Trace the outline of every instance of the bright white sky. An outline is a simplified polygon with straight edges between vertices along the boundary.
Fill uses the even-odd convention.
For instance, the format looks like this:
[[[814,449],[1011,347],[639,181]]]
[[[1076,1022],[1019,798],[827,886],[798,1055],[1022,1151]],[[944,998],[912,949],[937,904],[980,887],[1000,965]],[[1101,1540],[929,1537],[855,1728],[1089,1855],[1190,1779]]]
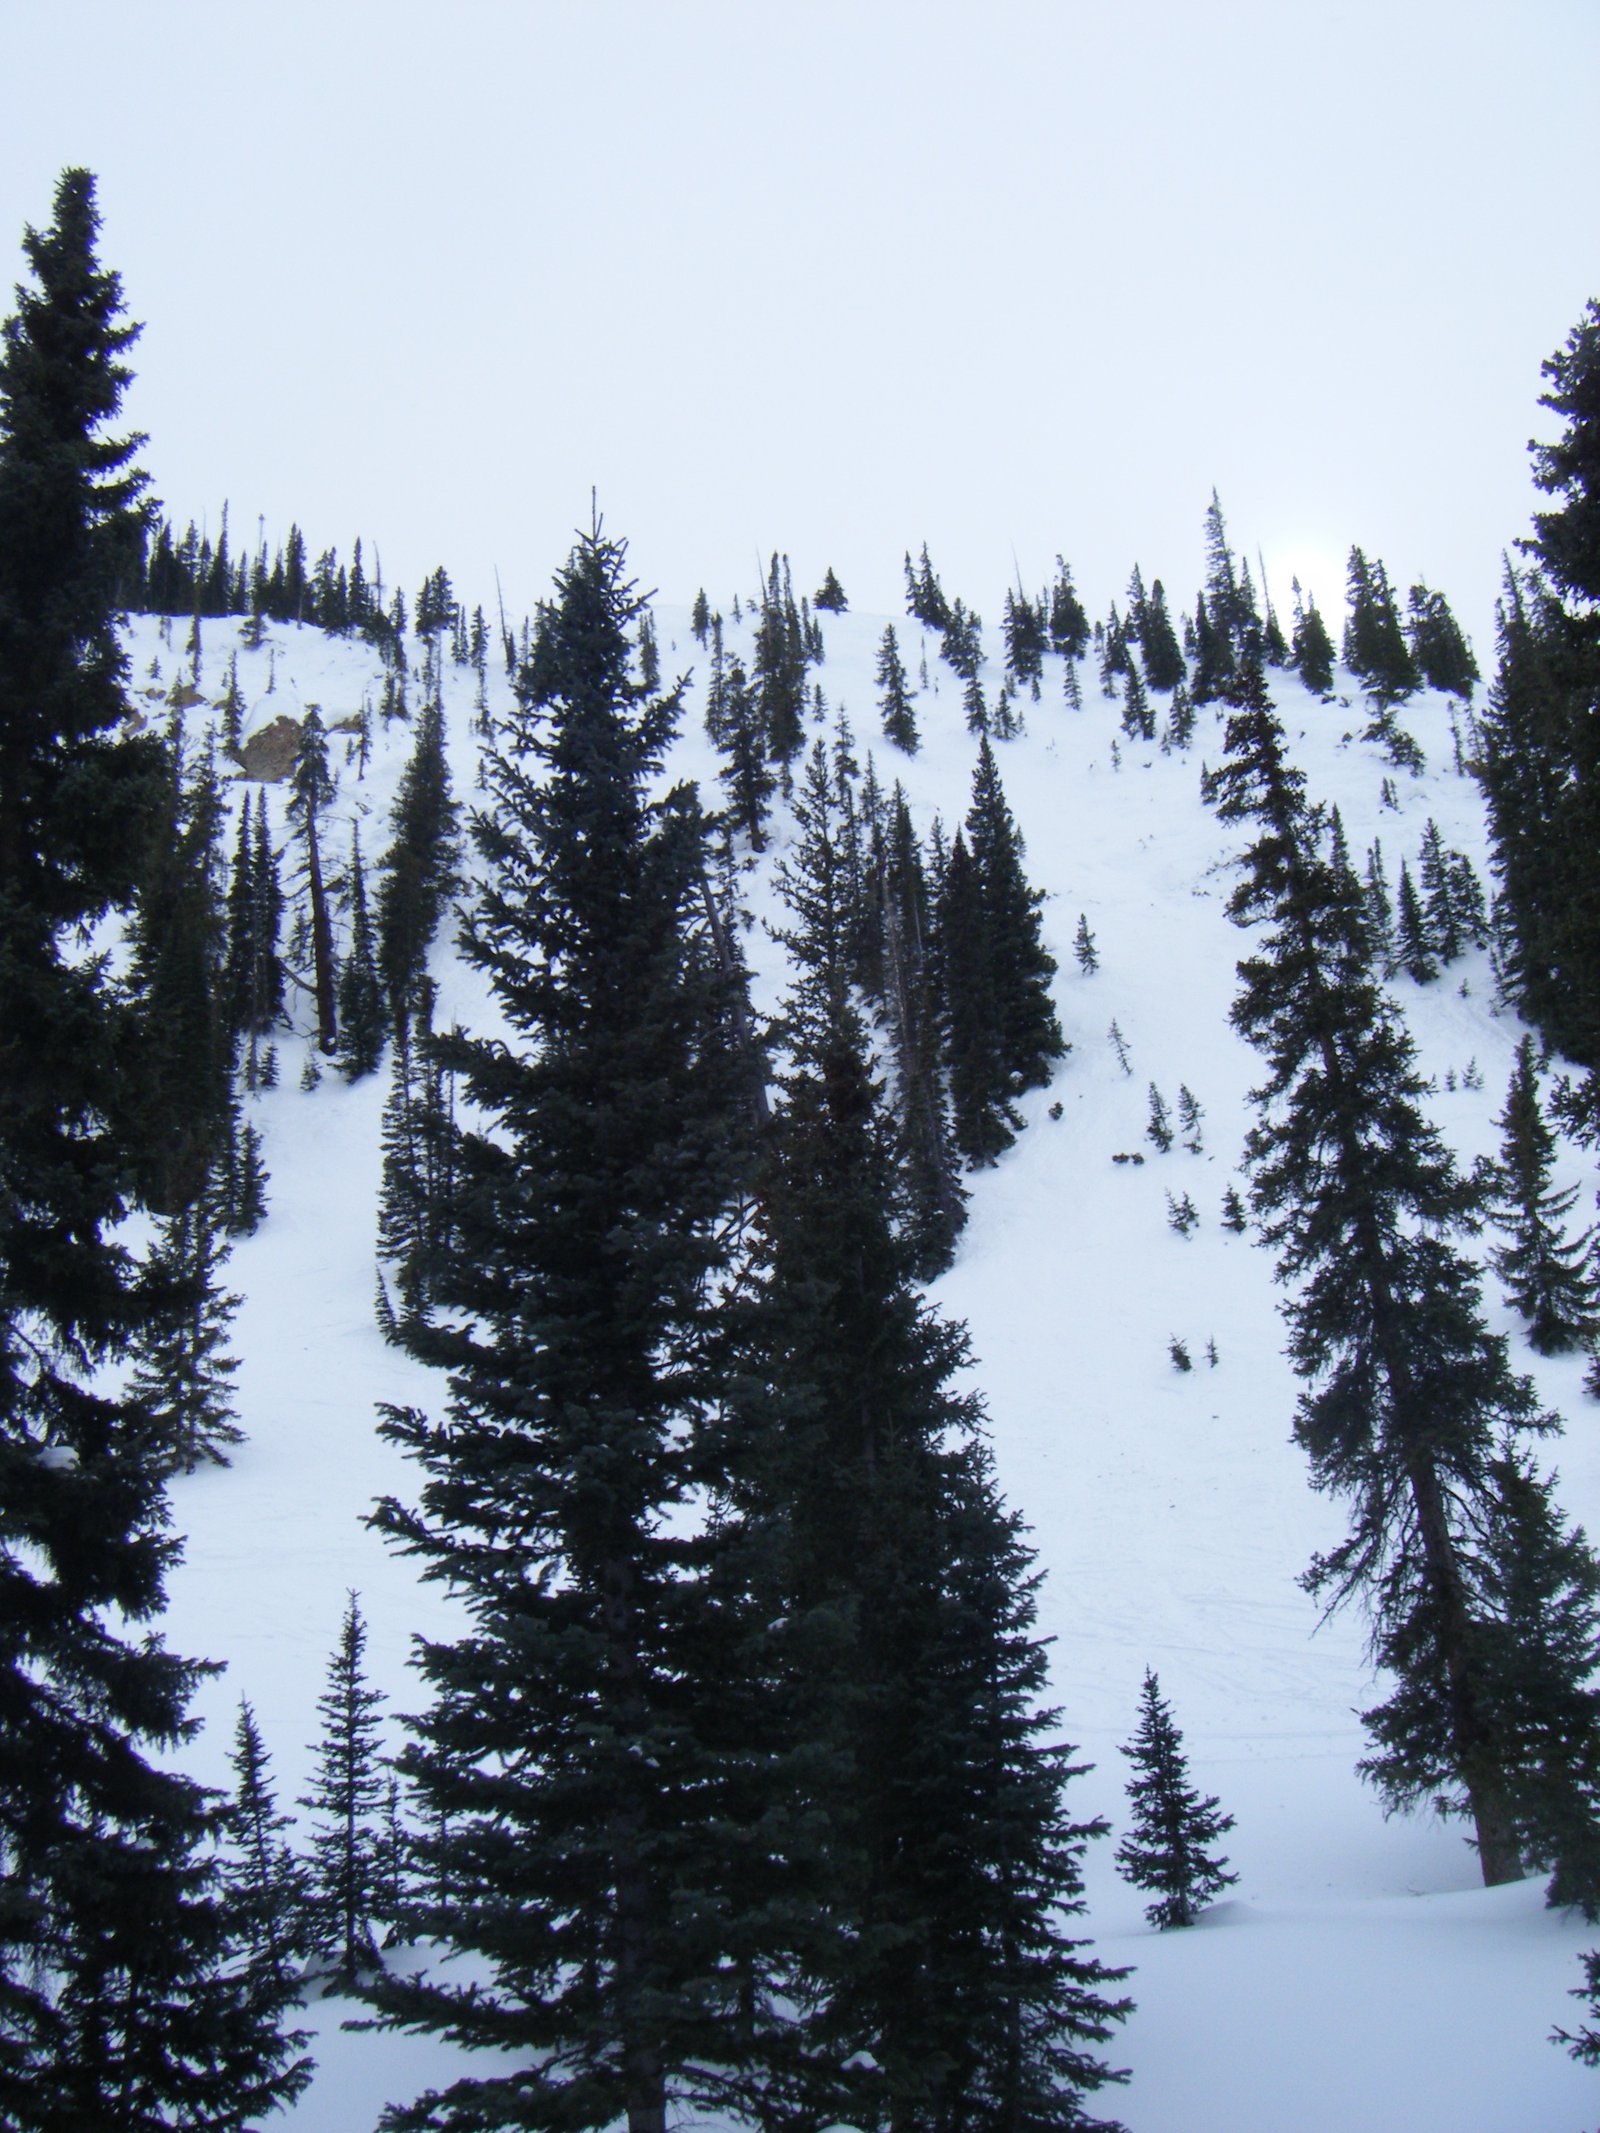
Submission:
[[[1350,543],[1448,592],[1487,662],[1500,550],[1526,528],[1540,366],[1600,287],[1600,11],[1591,0],[1145,0],[1141,6],[1084,0],[452,0],[0,1],[0,286],[20,273],[20,228],[46,222],[58,170],[83,162],[100,178],[105,252],[145,328],[132,404],[158,490],[179,520],[231,506],[235,537],[300,521],[313,550],[362,534],[406,587],[442,560],[467,598],[491,601],[496,564],[516,613],[544,590],[596,488],[642,579],[671,599],[750,590],[762,555],[783,547],[804,590],[833,563],[857,607],[899,608],[901,554],[927,540],[946,587],[994,618],[1017,569],[1031,590],[1063,552],[1097,613],[1139,564],[1187,603],[1201,575],[1201,516],[1215,483],[1239,548],[1264,552],[1280,606],[1293,568],[1334,608]]]

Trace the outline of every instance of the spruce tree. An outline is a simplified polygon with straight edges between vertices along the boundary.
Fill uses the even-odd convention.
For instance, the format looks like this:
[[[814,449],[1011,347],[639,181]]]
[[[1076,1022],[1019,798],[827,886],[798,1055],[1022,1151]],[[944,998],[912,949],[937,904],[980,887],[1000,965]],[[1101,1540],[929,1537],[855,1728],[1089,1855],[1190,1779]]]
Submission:
[[[1600,1286],[1594,1270],[1595,1232],[1592,1228],[1569,1240],[1563,1226],[1578,1197],[1578,1186],[1553,1191],[1549,1182],[1556,1144],[1540,1108],[1534,1039],[1526,1034],[1520,1042],[1504,1108],[1498,1120],[1503,1137],[1495,1184],[1494,1217],[1506,1241],[1491,1252],[1491,1263],[1507,1286],[1506,1302],[1525,1317],[1530,1344],[1541,1354],[1557,1354],[1592,1345],[1600,1329]]]
[[[1290,660],[1305,686],[1319,696],[1326,697],[1332,693],[1335,647],[1314,600],[1309,598],[1297,614],[1290,647]]]
[[[99,266],[93,178],[69,169],[57,185],[53,225],[23,238],[32,278],[0,338],[0,1030],[0,1666],[6,1718],[0,1733],[0,1844],[7,1884],[0,1920],[0,2121],[22,2133],[152,2133],[175,2125],[232,2129],[303,2086],[276,2010],[236,1968],[237,1940],[211,1854],[220,1809],[161,1752],[184,1738],[199,1665],[169,1652],[152,1632],[175,1548],[148,1443],[149,1413],[117,1383],[117,1365],[160,1298],[114,1233],[141,1154],[130,1109],[134,1006],[85,941],[103,919],[131,909],[163,795],[160,745],[126,732],[125,663],[114,632],[118,586],[133,584],[144,510],[135,439],[109,436],[129,375],[123,358],[138,329],[124,322],[118,277]]]
[[[738,1979],[723,1961],[740,1906],[737,1796],[748,1780],[711,1591],[722,1536],[693,1515],[710,1475],[703,1423],[715,1388],[710,1335],[745,1163],[746,1063],[734,1040],[733,981],[703,936],[706,836],[690,792],[655,793],[680,701],[644,699],[630,672],[628,632],[640,608],[618,544],[595,528],[573,550],[485,767],[486,804],[472,824],[484,874],[462,928],[463,955],[494,987],[502,1033],[434,1040],[464,1099],[454,1136],[457,1237],[437,1280],[441,1317],[412,1340],[451,1374],[448,1419],[389,1409],[384,1429],[425,1471],[419,1507],[385,1501],[377,1523],[466,1605],[471,1631],[419,1647],[429,1698],[401,1764],[422,1805],[424,1883],[413,1926],[474,1954],[473,1982],[447,1974],[385,1981],[377,2000],[384,2021],[495,2046],[514,2059],[388,2116],[390,2126],[629,2123],[632,2133],[662,2133],[671,2094],[695,2092],[701,2070],[741,2063]]]
[[[218,1277],[229,1256],[218,1189],[212,1185],[187,1207],[161,1221],[152,1258],[153,1285],[168,1301],[140,1330],[131,1347],[133,1366],[128,1388],[149,1414],[149,1455],[160,1473],[193,1472],[203,1459],[226,1466],[227,1448],[244,1441],[233,1401],[232,1379],[239,1365],[226,1351],[239,1298],[220,1287]]]
[[[1191,1926],[1202,1908],[1238,1878],[1209,1848],[1234,1825],[1215,1797],[1202,1797],[1191,1784],[1181,1735],[1160,1692],[1158,1677],[1148,1669],[1144,1675],[1138,1730],[1122,1751],[1137,1771],[1127,1786],[1133,1826],[1116,1851],[1116,1862],[1125,1879],[1157,1896],[1146,1909],[1147,1921],[1161,1930]]]
[[[1023,872],[1024,843],[1005,798],[995,760],[986,738],[981,741],[973,780],[972,801],[965,828],[979,890],[996,1000],[998,1051],[1009,1095],[1048,1085],[1054,1063],[1068,1050],[1049,993],[1057,965],[1043,943],[1039,914],[1044,895],[1030,887]]]
[[[365,1671],[366,1628],[356,1592],[349,1593],[338,1644],[329,1661],[325,1686],[317,1707],[323,1723],[314,1751],[311,1791],[298,1803],[313,1817],[308,1919],[317,1950],[331,1961],[334,1983],[352,1990],[379,1966],[374,1920],[379,1906],[378,1871],[380,1812],[386,1789],[379,1751],[381,1692],[370,1686]]]
[[[743,833],[754,853],[765,849],[766,823],[777,781],[767,756],[763,719],[741,663],[734,659],[721,689],[719,718],[720,734],[718,744],[726,758],[718,778],[727,797],[727,817],[730,829]]]
[[[1085,2124],[1081,2100],[1112,2078],[1093,2052],[1124,2008],[1105,1994],[1115,1979],[1064,1930],[1081,1906],[1080,1854],[1100,1828],[1065,1817],[1066,1752],[1048,1748],[1029,1556],[995,1491],[974,1397],[952,1387],[965,1339],[917,1296],[905,1241],[890,1223],[894,1138],[870,1074],[832,885],[831,827],[823,817],[793,853],[785,885],[793,982],[781,1027],[789,1059],[762,1186],[769,1269],[738,1322],[747,1383],[771,1388],[782,1427],[738,1432],[754,1450],[734,1467],[735,1490],[757,1574],[755,1621],[780,1625],[766,1652],[783,1696],[773,1759],[782,1784],[798,1788],[781,1823],[812,1890],[773,1977],[797,2012],[751,2111],[866,2127]],[[822,1852],[809,1861],[800,1847],[808,1809],[821,1820]]]
[[[894,627],[891,623],[886,628],[880,646],[876,669],[876,678],[880,692],[879,705],[883,732],[893,744],[907,754],[915,754],[918,746],[918,735],[905,672],[900,656]]]
[[[131,926],[133,983],[140,1007],[138,1044],[128,1064],[137,1089],[140,1198],[157,1211],[171,1215],[195,1202],[221,1154],[227,1124],[232,1048],[224,981],[225,921],[217,877],[221,804],[210,753],[201,756],[190,777],[181,714],[174,714],[169,734],[161,818],[152,841]]]
[[[286,808],[287,819],[298,829],[303,845],[308,905],[308,934],[316,1011],[318,1048],[330,1058],[337,1050],[337,977],[329,898],[321,858],[321,821],[335,790],[334,775],[330,767],[325,733],[317,706],[310,705],[302,723],[296,756],[290,774],[290,793]]]
[[[448,899],[455,885],[457,818],[446,755],[442,704],[437,693],[428,695],[417,721],[416,739],[398,789],[390,816],[391,841],[381,865],[375,912],[377,962],[388,1004],[390,1022],[397,1030],[409,1021],[416,990],[426,971],[427,955]]]
[[[380,1061],[387,1030],[384,996],[377,965],[357,829],[353,829],[349,884],[350,924],[349,948],[339,974],[340,1065],[347,1079],[353,1082],[374,1071]]]
[[[1419,1106],[1423,1090],[1409,1036],[1374,981],[1359,889],[1322,856],[1320,817],[1307,804],[1258,673],[1247,674],[1228,732],[1229,759],[1218,776],[1219,813],[1257,828],[1230,911],[1241,925],[1265,920],[1270,931],[1243,964],[1233,1022],[1268,1058],[1247,1151],[1263,1239],[1277,1247],[1294,1367],[1312,1386],[1301,1399],[1294,1432],[1310,1458],[1314,1485],[1350,1504],[1349,1536],[1310,1566],[1305,1583],[1333,1607],[1358,1596],[1369,1615],[1373,1658],[1394,1676],[1394,1693],[1363,1716],[1379,1748],[1362,1766],[1392,1807],[1434,1802],[1471,1817],[1485,1882],[1513,1880],[1523,1871],[1535,1803],[1543,1827],[1576,1828],[1582,1809],[1572,1790],[1590,1745],[1552,1754],[1547,1730],[1583,1708],[1596,1655],[1589,1650],[1534,1705],[1507,1698],[1504,1685],[1528,1628],[1502,1602],[1511,1575],[1489,1543],[1497,1531],[1534,1547],[1536,1525],[1512,1518],[1507,1498],[1520,1433],[1555,1427],[1484,1324],[1476,1268],[1451,1240],[1478,1225],[1479,1187],[1463,1178]],[[1589,1871],[1575,1846],[1556,1854],[1557,1879]],[[1563,1555],[1569,1598],[1588,1554],[1576,1544]],[[1550,1788],[1564,1789],[1571,1814],[1554,1812]]]
[[[266,1990],[281,1993],[287,2005],[299,1992],[299,1966],[309,1951],[307,1875],[285,1833],[293,1828],[292,1816],[279,1812],[270,1775],[268,1755],[249,1702],[241,1697],[230,1762],[235,1778],[228,1820],[228,1854],[224,1870],[239,1928],[253,1972]]]

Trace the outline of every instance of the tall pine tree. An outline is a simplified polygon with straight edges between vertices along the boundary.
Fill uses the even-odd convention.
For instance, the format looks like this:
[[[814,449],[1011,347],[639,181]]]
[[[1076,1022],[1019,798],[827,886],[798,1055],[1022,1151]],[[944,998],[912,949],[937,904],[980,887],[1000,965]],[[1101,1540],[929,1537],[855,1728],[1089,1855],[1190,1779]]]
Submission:
[[[1483,1322],[1476,1268],[1452,1240],[1478,1226],[1478,1188],[1464,1179],[1419,1107],[1423,1089],[1408,1034],[1374,980],[1360,887],[1323,855],[1323,824],[1285,758],[1282,734],[1257,667],[1244,675],[1217,784],[1223,818],[1256,825],[1230,914],[1242,925],[1265,921],[1269,932],[1243,963],[1233,1021],[1269,1061],[1247,1150],[1263,1238],[1277,1247],[1293,1365],[1308,1384],[1294,1425],[1318,1487],[1350,1505],[1349,1536],[1312,1565],[1305,1582],[1331,1606],[1358,1597],[1370,1619],[1373,1657],[1395,1677],[1394,1694],[1365,1715],[1376,1747],[1362,1767],[1395,1807],[1440,1801],[1471,1818],[1485,1881],[1512,1880],[1536,1854],[1532,1827],[1577,1829],[1584,1818],[1571,1775],[1600,1743],[1587,1686],[1596,1655],[1581,1653],[1543,1703],[1543,1719],[1507,1691],[1525,1631],[1500,1597],[1513,1576],[1489,1538],[1534,1546],[1535,1525],[1510,1519],[1507,1497],[1522,1432],[1554,1427]],[[1587,1551],[1563,1533],[1544,1553],[1570,1599]],[[1551,1757],[1546,1723],[1566,1725],[1577,1708],[1591,1732],[1576,1754]],[[1581,1878],[1593,1867],[1570,1847],[1556,1855],[1557,1883]],[[1561,1788],[1573,1810],[1563,1821],[1549,1801]]]
[[[83,939],[107,914],[130,909],[163,793],[160,747],[118,731],[127,709],[112,606],[137,569],[144,479],[132,465],[138,439],[109,436],[129,375],[123,359],[137,329],[124,322],[118,277],[99,266],[93,179],[70,169],[58,184],[52,227],[23,239],[32,275],[0,342],[0,999],[0,1557],[0,1844],[7,1886],[0,1910],[0,2121],[23,2132],[150,2133],[176,2125],[232,2129],[304,2085],[278,2024],[279,2007],[236,1967],[237,1941],[211,1854],[220,1810],[162,1754],[191,1729],[185,1710],[201,1667],[168,1652],[151,1633],[175,1550],[148,1444],[150,1415],[110,1372],[159,1298],[112,1235],[141,1154],[129,1108],[133,1007]]]
[[[630,674],[630,630],[639,610],[619,546],[596,528],[574,548],[484,772],[489,800],[472,827],[485,874],[462,931],[464,956],[493,985],[506,1036],[438,1039],[468,1114],[456,1133],[458,1239],[437,1280],[442,1322],[421,1330],[418,1347],[451,1371],[448,1418],[391,1411],[385,1428],[424,1468],[420,1507],[384,1504],[380,1526],[462,1600],[472,1627],[419,1653],[431,1700],[402,1759],[432,1833],[421,1841],[428,1885],[450,1895],[421,1902],[415,1924],[474,1953],[474,1983],[441,1974],[387,1982],[379,2000],[386,2021],[451,2032],[513,2056],[387,2118],[392,2127],[629,2124],[632,2133],[663,2133],[670,2099],[740,2061],[738,1980],[724,1962],[735,1889],[729,1847],[743,1751],[728,1735],[708,1572],[720,1542],[696,1510],[703,1481],[714,1296],[732,1244],[725,1223],[741,1189],[745,1066],[731,1042],[730,981],[702,936],[705,831],[691,793],[653,791],[678,715],[677,696],[648,701]]]

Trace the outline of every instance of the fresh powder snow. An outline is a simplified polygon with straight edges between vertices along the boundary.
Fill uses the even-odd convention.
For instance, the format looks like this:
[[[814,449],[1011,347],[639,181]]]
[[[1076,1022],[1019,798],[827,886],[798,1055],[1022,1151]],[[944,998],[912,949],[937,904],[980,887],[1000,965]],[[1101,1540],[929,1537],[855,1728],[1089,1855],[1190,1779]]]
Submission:
[[[1323,1622],[1296,1579],[1343,1531],[1339,1505],[1312,1495],[1290,1429],[1298,1387],[1285,1361],[1271,1255],[1220,1222],[1262,1067],[1227,1022],[1244,938],[1224,915],[1239,838],[1201,803],[1201,764],[1221,760],[1223,712],[1202,708],[1187,751],[1129,739],[1085,660],[1075,713],[1050,656],[1039,703],[1017,696],[1026,730],[995,750],[1058,971],[1054,999],[1071,1048],[1049,1087],[1023,1099],[1027,1127],[996,1169],[970,1177],[970,1220],[935,1300],[969,1326],[1003,1489],[1031,1526],[1062,1733],[1091,1767],[1068,1791],[1074,1816],[1105,1815],[1115,1835],[1089,1849],[1086,1932],[1105,1961],[1132,1965],[1136,2010],[1105,2054],[1132,2077],[1095,2107],[1151,2133],[1577,2133],[1600,2118],[1600,2081],[1547,2041],[1600,1929],[1545,1909],[1540,1880],[1485,1891],[1460,1824],[1385,1816],[1353,1768],[1365,1745],[1356,1712],[1378,1699],[1354,1611]],[[320,1694],[348,1591],[359,1592],[393,1747],[422,1690],[406,1668],[411,1637],[447,1626],[450,1605],[363,1524],[379,1495],[415,1496],[419,1478],[375,1432],[376,1402],[442,1406],[443,1381],[382,1341],[373,1313],[380,1121],[389,1073],[302,1090],[308,1002],[279,1036],[279,1085],[245,1100],[270,1172],[268,1219],[235,1249],[224,1280],[244,1298],[233,1329],[243,1446],[171,1488],[185,1558],[171,1578],[166,1634],[176,1651],[226,1662],[196,1698],[204,1726],[185,1762],[222,1787],[239,1696],[253,1704],[283,1806],[306,1790]],[[1325,704],[1280,672],[1268,678],[1312,798],[1338,803],[1357,872],[1380,837],[1391,889],[1431,818],[1488,882],[1482,799],[1455,760],[1471,734],[1461,708],[1424,693],[1399,708],[1428,761],[1412,778],[1361,739],[1368,707],[1345,674]],[[322,835],[327,868],[342,866],[357,822],[370,880],[414,729],[378,717],[382,672],[370,646],[291,625],[244,649],[237,622],[206,622],[202,688],[216,698],[235,648],[248,733],[315,702],[330,728],[372,706],[372,760],[360,775],[350,732],[330,734],[339,790]],[[1225,1848],[1240,1880],[1190,1931],[1156,1934],[1111,1861],[1144,1668],[1158,1671],[1200,1787],[1237,1818]],[[818,615],[826,646],[818,736],[830,744],[841,709],[886,793],[903,784],[920,834],[965,817],[977,746],[936,638],[895,617],[922,747],[908,758],[881,736],[874,673],[885,617]],[[1487,955],[1471,952],[1428,985],[1392,982],[1434,1086],[1431,1114],[1463,1161],[1491,1153],[1521,1025],[1498,1001]],[[363,2009],[332,1997],[310,2002],[317,2078],[280,2122],[300,2133],[361,2133],[381,2111],[463,2071],[463,2056],[439,2041],[343,2030]],[[1568,1431],[1542,1450],[1577,1521],[1600,1526],[1600,1409],[1581,1395],[1583,1359],[1533,1356],[1489,1276],[1487,1311]],[[717,760],[700,723],[708,661],[681,609],[655,611],[664,679],[694,669],[670,776],[696,778],[714,807]],[[771,1010],[783,989],[771,873],[790,832],[780,799],[768,851],[739,881],[758,1008]],[[127,627],[134,685],[153,717],[189,662],[154,617]],[[449,920],[433,949],[438,1023],[488,1027],[493,1013],[479,980],[457,962]],[[476,801],[475,676],[444,661],[454,793]],[[1203,1151],[1158,1153],[1144,1133],[1152,1081],[1175,1112],[1180,1084],[1203,1106]],[[1084,976],[1072,952],[1080,912],[1095,936],[1100,968]],[[1200,1220],[1187,1238],[1168,1227],[1166,1196],[1191,1198]],[[1564,1148],[1557,1184],[1595,1184],[1585,1160]],[[726,645],[749,662],[753,607]],[[992,699],[1002,658],[992,630],[983,680]],[[279,845],[285,787],[267,787]]]

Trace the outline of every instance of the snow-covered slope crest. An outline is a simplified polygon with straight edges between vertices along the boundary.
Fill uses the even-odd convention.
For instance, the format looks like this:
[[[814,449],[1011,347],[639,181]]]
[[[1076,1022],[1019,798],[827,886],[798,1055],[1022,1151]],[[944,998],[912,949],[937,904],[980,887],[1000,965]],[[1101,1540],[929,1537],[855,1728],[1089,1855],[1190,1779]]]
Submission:
[[[1133,2079],[1113,2106],[1137,2133],[1552,2133],[1594,2122],[1596,2084],[1547,2043],[1592,1932],[1544,1910],[1537,1882],[1484,1892],[1458,1829],[1389,1821],[1353,1774],[1369,1687],[1358,1619],[1319,1623],[1297,1574],[1339,1532],[1337,1507],[1312,1496],[1288,1432],[1294,1404],[1269,1258],[1219,1221],[1260,1067],[1227,1024],[1241,939],[1224,916],[1234,844],[1200,802],[1200,765],[1221,755],[1220,719],[1205,710],[1188,750],[1131,742],[1085,667],[1081,711],[1063,702],[1061,662],[1047,658],[1042,696],[998,758],[1059,968],[1055,1000],[1072,1049],[998,1168],[972,1180],[971,1220],[937,1300],[969,1324],[1004,1488],[1029,1519],[1046,1578],[1040,1598],[1064,1728],[1093,1766],[1072,1803],[1124,1827],[1124,1758],[1145,1666],[1159,1671],[1202,1785],[1238,1818],[1228,1846],[1240,1883],[1191,1933],[1153,1935],[1102,1844],[1090,1860],[1090,1931],[1106,1959],[1134,1964],[1137,2009],[1115,2051]],[[222,1783],[236,1697],[251,1698],[287,1801],[304,1789],[317,1697],[348,1589],[361,1592],[374,1677],[400,1712],[416,1699],[405,1664],[411,1636],[439,1625],[442,1606],[362,1523],[375,1497],[415,1483],[373,1428],[378,1400],[439,1404],[443,1388],[381,1341],[372,1314],[379,1122],[387,1076],[301,1089],[305,1018],[281,1043],[279,1084],[252,1100],[271,1175],[269,1218],[233,1257],[244,1444],[231,1465],[174,1484],[174,1521],[187,1538],[167,1623],[175,1647],[228,1662],[202,1695],[201,1774]],[[1451,706],[1420,696],[1402,714],[1428,757],[1420,777],[1396,773],[1360,735],[1366,712],[1347,677],[1329,704],[1274,676],[1292,750],[1316,797],[1337,803],[1358,869],[1377,839],[1392,883],[1429,821],[1486,876],[1481,800],[1457,763]],[[235,649],[248,732],[315,702],[330,726],[372,707],[373,753],[363,772],[345,732],[331,848],[357,823],[374,860],[412,729],[377,717],[383,675],[369,647],[287,627],[248,651],[233,624],[207,623],[203,685],[212,696]],[[908,758],[878,733],[874,665],[886,618],[824,615],[822,738],[843,710],[885,788],[900,780],[920,830],[965,814],[975,753],[956,681],[914,624],[896,617],[922,745]],[[1427,987],[1396,980],[1446,1135],[1466,1159],[1490,1152],[1520,1026],[1497,1002],[1486,957],[1472,953]],[[341,2003],[320,2003],[320,2075],[289,2118],[298,2133],[352,2133],[449,2071],[445,2047],[340,2033]],[[1567,1509],[1600,1525],[1600,1415],[1581,1397],[1579,1364],[1532,1357],[1489,1283],[1490,1314],[1570,1427],[1556,1450]],[[700,725],[706,659],[682,611],[655,616],[664,672],[696,669],[673,773],[714,783],[717,764]],[[766,926],[788,823],[780,805],[771,851],[741,877],[747,951],[769,1005],[783,978]],[[1172,1105],[1184,1086],[1204,1109],[1202,1151],[1159,1155],[1144,1136],[1152,1082]],[[474,675],[446,664],[445,691],[456,794],[475,797]],[[184,661],[153,619],[129,628],[136,685],[164,694]],[[433,956],[443,1016],[480,1024],[488,1005],[442,936]],[[1072,953],[1080,913],[1095,936],[1101,967],[1085,976]],[[1167,1200],[1189,1195],[1200,1221],[1187,1238],[1169,1227]],[[728,627],[728,649],[750,656],[749,621]],[[1593,1184],[1569,1151],[1560,1182]],[[1197,1367],[1173,1369],[1175,1338]],[[280,834],[282,788],[267,788]]]

